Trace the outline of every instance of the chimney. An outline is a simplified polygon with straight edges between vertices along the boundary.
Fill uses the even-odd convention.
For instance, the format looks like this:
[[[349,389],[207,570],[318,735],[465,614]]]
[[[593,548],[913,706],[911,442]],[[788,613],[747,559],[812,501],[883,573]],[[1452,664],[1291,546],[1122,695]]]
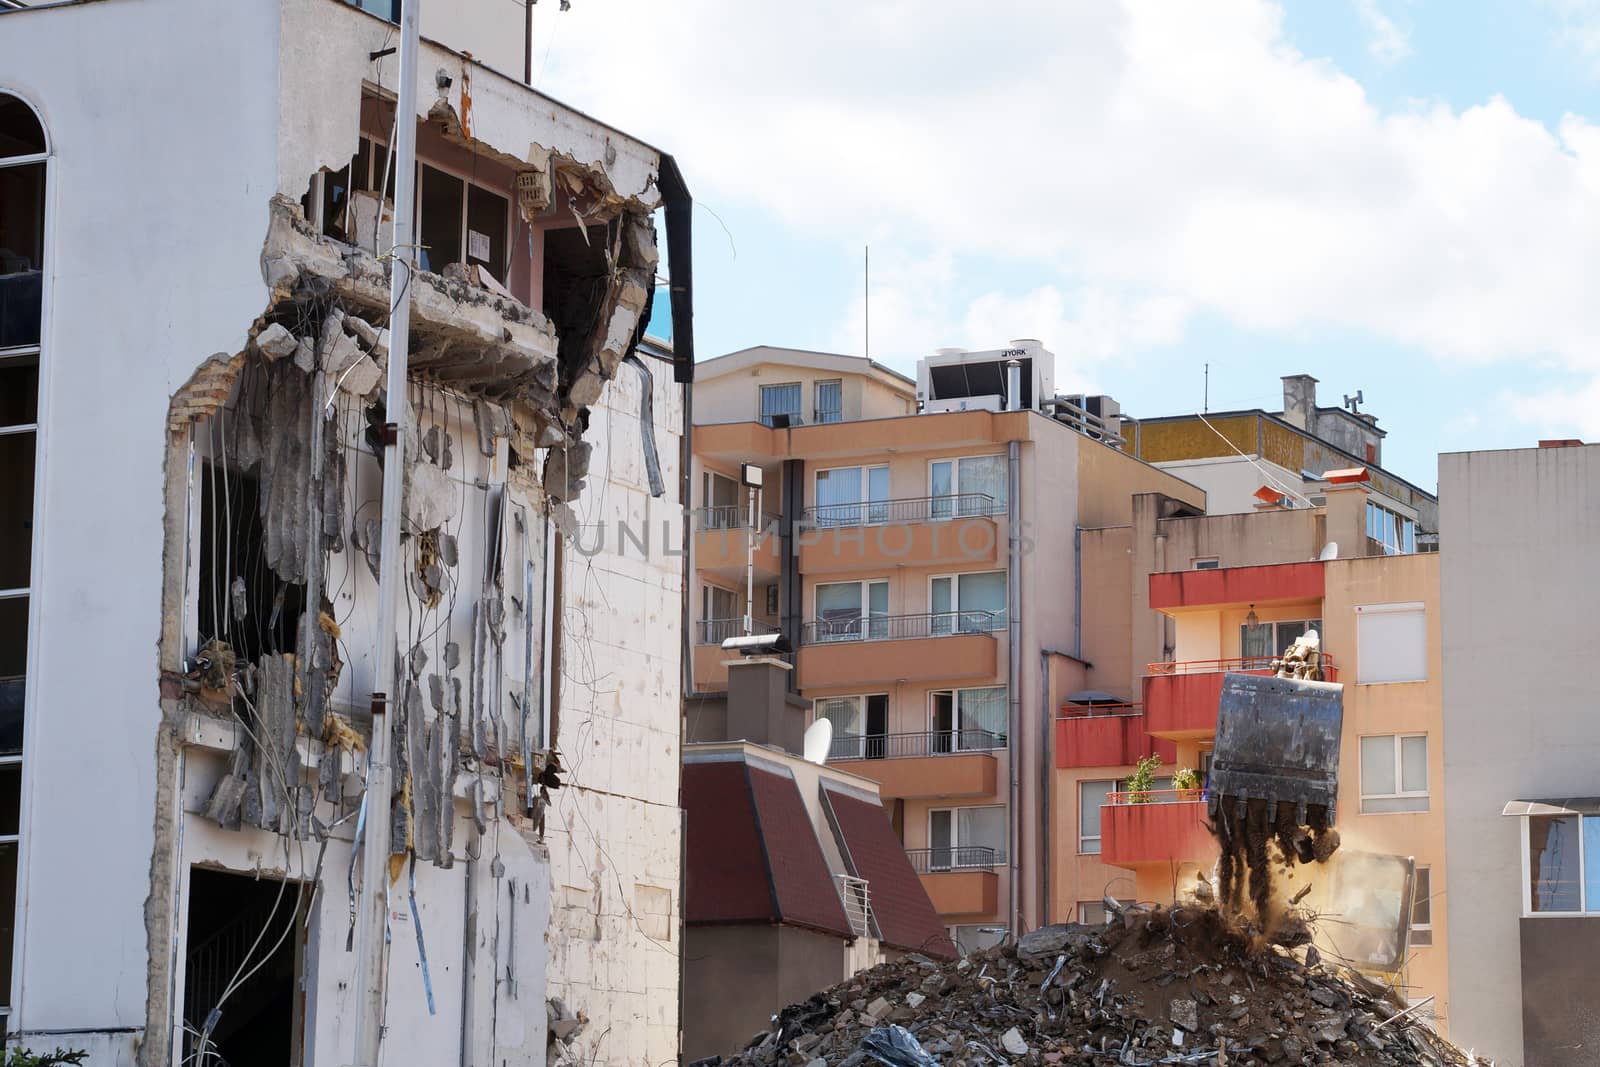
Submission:
[[[1007,411],[1022,411],[1022,362],[1014,358],[1006,361],[1007,379]]]
[[[1283,390],[1283,420],[1311,433],[1315,433],[1316,391],[1317,379],[1307,374],[1282,376]]]
[[[1324,472],[1323,478],[1329,483],[1324,491],[1325,509],[1325,535],[1327,540],[1338,545],[1338,558],[1343,559],[1362,557],[1369,554],[1366,533],[1366,507],[1370,486],[1370,473],[1365,466]]]
[[[782,659],[774,656],[755,656],[728,662],[727,717],[726,740],[740,740],[778,748],[793,755],[802,755],[807,702],[789,691],[788,679],[793,667]]]

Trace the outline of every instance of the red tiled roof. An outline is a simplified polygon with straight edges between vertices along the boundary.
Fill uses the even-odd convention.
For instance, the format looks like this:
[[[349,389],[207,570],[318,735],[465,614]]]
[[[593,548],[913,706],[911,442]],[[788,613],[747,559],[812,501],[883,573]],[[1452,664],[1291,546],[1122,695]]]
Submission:
[[[793,778],[749,766],[748,773],[765,846],[768,866],[782,922],[854,937],[843,907],[838,887],[832,878],[815,829]]]
[[[954,956],[954,948],[944,927],[881,806],[822,785],[823,800],[846,863],[854,875],[868,881],[872,912],[884,944],[933,955]]]
[[[853,937],[838,892],[794,779],[752,767],[742,761],[686,763],[683,769],[683,801],[687,813],[685,919],[689,924],[780,923],[806,927],[845,937]]]
[[[685,911],[685,922],[774,922],[779,918],[767,875],[759,826],[742,762],[686,763],[683,768],[683,802],[687,813]]]

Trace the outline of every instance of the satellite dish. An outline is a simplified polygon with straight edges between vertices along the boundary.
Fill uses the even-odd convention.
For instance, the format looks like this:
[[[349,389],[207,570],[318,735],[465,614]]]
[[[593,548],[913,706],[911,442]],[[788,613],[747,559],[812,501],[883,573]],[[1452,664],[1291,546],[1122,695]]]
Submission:
[[[831,747],[833,728],[831,720],[822,718],[814,722],[805,732],[803,742],[803,755],[805,760],[820,765],[825,764]]]
[[[1325,544],[1318,557],[1319,561],[1337,560],[1339,547],[1337,542],[1329,542]]]

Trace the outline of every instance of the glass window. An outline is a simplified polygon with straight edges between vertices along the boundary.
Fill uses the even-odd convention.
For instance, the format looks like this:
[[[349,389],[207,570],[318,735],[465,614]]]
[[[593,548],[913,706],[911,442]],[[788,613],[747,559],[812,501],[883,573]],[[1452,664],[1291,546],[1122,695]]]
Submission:
[[[1411,923],[1410,942],[1411,946],[1426,946],[1432,944],[1431,902],[1431,872],[1429,867],[1418,867],[1415,871],[1415,877]]]
[[[989,749],[1005,744],[1008,727],[1008,691],[1005,686],[960,690],[956,692],[955,703],[958,729],[954,746],[959,749]]]
[[[0,590],[26,588],[30,581],[36,433],[30,431],[0,434]]]
[[[0,168],[0,349],[39,344],[43,282],[44,164],[39,163]],[[11,99],[0,95],[0,108]],[[0,126],[0,144],[4,144],[4,131]]]
[[[949,460],[938,460],[930,463],[930,495],[933,499],[930,516],[936,520],[968,515],[984,515],[1005,513],[1007,505],[1007,457],[1002,454]]]
[[[1108,796],[1117,789],[1117,782],[1110,780],[1085,780],[1079,782],[1079,854],[1099,854],[1101,850],[1101,807],[1106,804]]]
[[[816,475],[816,506],[813,513],[817,526],[851,526],[884,522],[888,520],[889,467],[881,466],[821,469]]]
[[[462,261],[462,216],[465,181],[422,163],[419,199],[419,226],[423,270],[440,274],[447,265]]]
[[[1580,817],[1576,815],[1534,816],[1528,819],[1531,905],[1533,912],[1578,912],[1582,910],[1582,893],[1580,875]]]
[[[888,637],[888,581],[883,581],[818,584],[815,591],[816,619],[813,629],[817,641],[873,639]]]
[[[46,151],[46,142],[43,128],[33,110],[24,102],[16,97],[0,94],[0,158],[40,154]]]
[[[1220,562],[1218,557],[1201,557],[1192,560],[1192,569],[1197,570],[1214,570],[1220,568]]]
[[[930,582],[930,630],[933,634],[970,633],[1004,629],[1006,625],[1007,593],[1005,572],[978,572],[958,575],[933,577]]]
[[[860,698],[856,696],[818,699],[815,704],[815,719],[828,719],[833,725],[833,737],[830,754],[833,759],[858,758],[862,755],[865,727]]]
[[[946,870],[959,867],[988,867],[1005,860],[1007,829],[1005,808],[1000,806],[936,809],[929,812],[930,870]]]
[[[474,184],[467,187],[467,218],[466,253],[468,261],[482,265],[503,284],[508,282],[507,236],[509,216],[509,199]]]
[[[834,423],[842,420],[842,380],[837,380],[818,381],[815,385],[815,417],[817,423]]]
[[[1427,735],[1371,735],[1360,738],[1361,812],[1367,814],[1422,812],[1429,811]]]
[[[801,422],[801,384],[797,382],[774,385],[762,385],[760,391],[760,421],[769,426],[773,425],[774,416],[782,415],[788,417],[790,426]]]

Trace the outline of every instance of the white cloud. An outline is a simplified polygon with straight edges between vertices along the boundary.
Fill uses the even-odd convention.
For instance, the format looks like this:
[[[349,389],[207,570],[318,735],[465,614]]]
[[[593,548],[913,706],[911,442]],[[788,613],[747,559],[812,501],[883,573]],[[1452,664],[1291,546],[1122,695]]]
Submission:
[[[1600,77],[1600,0],[1545,0],[1544,6],[1551,10],[1557,20],[1556,38],[1559,42],[1574,52],[1588,68],[1590,75]]]
[[[1408,34],[1378,7],[1376,0],[1351,0],[1367,36],[1367,51],[1378,61],[1385,64],[1393,64],[1411,55],[1412,50]]]
[[[1509,404],[1513,416],[1523,423],[1551,428],[1549,436],[1566,436],[1562,428],[1571,427],[1586,441],[1600,441],[1600,376],[1570,388],[1556,388],[1528,395],[1509,395],[1504,398]]]
[[[1573,371],[1600,370],[1600,302],[1593,299],[1600,260],[1600,127],[1571,115],[1552,130],[1496,97],[1461,112],[1442,105],[1385,111],[1336,65],[1302,55],[1284,35],[1281,9],[1267,0],[1215,0],[1211,3],[1048,0],[984,6],[956,0],[820,0],[803,8],[725,0],[589,0],[542,23],[559,23],[545,88],[675,153],[697,193],[756,206],[809,235],[903,249],[931,263],[998,262],[1038,279],[1021,294],[972,280],[956,289],[996,296],[951,309],[913,284],[873,300],[874,337],[915,341],[919,351],[1012,311],[1104,351],[1180,331],[1186,314],[1211,314],[1252,330],[1286,334],[1333,327],[1419,347],[1443,359],[1489,362],[1541,358]],[[775,315],[788,287],[804,279],[773,279]]]

